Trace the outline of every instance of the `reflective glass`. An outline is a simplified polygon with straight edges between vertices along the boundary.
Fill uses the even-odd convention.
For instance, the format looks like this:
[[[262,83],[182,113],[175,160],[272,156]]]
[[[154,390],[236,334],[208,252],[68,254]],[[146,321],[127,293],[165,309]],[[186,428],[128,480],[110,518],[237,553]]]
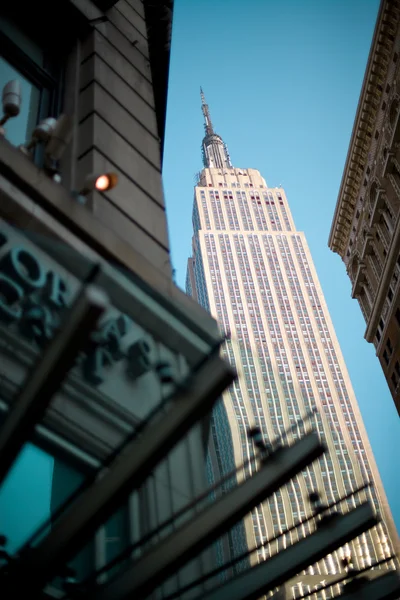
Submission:
[[[0,533],[7,536],[8,542],[6,548],[8,552],[13,553],[31,536],[39,525],[51,517],[52,486],[54,459],[43,451],[28,443],[21,453],[0,489]]]
[[[27,444],[16,461],[0,489],[0,532],[7,537],[6,551],[11,554],[18,551],[44,522],[51,522],[52,516],[61,503],[69,497],[80,485],[84,479],[84,475],[58,459],[51,456],[32,444]],[[79,578],[86,576],[92,571],[94,562],[94,551],[93,544],[89,544],[69,565],[76,571]]]
[[[81,485],[86,476],[58,458],[53,457],[34,445],[27,443],[0,489],[0,533],[7,537],[6,551],[10,554],[14,554],[26,543],[42,524],[48,522],[49,526],[43,533],[50,531],[53,516],[57,510]],[[129,544],[130,534],[128,509],[125,505],[114,514],[104,526],[104,560],[106,564],[115,558]],[[82,581],[92,573],[95,565],[95,544],[91,542],[68,564],[76,573],[77,580]],[[60,586],[60,580],[52,582]]]

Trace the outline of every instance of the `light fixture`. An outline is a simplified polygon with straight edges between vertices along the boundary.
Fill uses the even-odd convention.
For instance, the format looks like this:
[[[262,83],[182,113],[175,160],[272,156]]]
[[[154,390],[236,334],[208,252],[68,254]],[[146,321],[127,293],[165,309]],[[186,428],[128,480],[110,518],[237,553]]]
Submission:
[[[94,174],[88,175],[85,179],[84,187],[80,190],[79,194],[83,196],[88,195],[91,191],[96,190],[103,192],[109,190],[113,188],[117,185],[118,181],[118,177],[116,173],[110,172],[111,173]]]
[[[19,80],[12,80],[6,84],[3,88],[2,96],[3,112],[3,116],[0,120],[0,135],[5,135],[5,132],[3,126],[9,119],[15,117],[19,114],[20,110],[21,102],[21,86]]]
[[[50,118],[43,119],[35,128],[32,134],[32,139],[26,146],[22,145],[18,147],[22,152],[28,155],[32,155],[31,153],[38,143],[41,143],[45,145],[48,143],[56,127],[57,123],[56,119],[49,117]]]
[[[91,174],[87,175],[85,179],[84,184],[80,191],[72,191],[72,196],[81,204],[86,204],[86,196],[91,192],[95,190],[102,192],[108,191],[116,186],[118,182],[118,175],[112,171],[107,173],[103,173]]]

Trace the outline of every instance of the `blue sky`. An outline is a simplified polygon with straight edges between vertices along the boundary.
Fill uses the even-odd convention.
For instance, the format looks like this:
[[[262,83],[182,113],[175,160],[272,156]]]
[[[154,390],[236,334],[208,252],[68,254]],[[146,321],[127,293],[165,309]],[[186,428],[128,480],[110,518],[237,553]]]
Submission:
[[[340,258],[328,249],[327,242],[379,4],[377,0],[233,0],[175,0],[172,52],[164,165],[164,180],[173,262],[177,272],[177,284],[184,287],[187,258],[191,250],[191,216],[195,173],[201,170],[201,144],[203,129],[199,90],[202,84],[209,105],[215,129],[227,143],[233,164],[238,167],[259,169],[270,187],[281,185],[285,188],[297,228],[305,231],[357,397],[397,526],[400,531],[400,459],[397,450],[400,433],[400,422],[373,348],[364,339],[365,324],[357,303],[350,296],[350,283]]]

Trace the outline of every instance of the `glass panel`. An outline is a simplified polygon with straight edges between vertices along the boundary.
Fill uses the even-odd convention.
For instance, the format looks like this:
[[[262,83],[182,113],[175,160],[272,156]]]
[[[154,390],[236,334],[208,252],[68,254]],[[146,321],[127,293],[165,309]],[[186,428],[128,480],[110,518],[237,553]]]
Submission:
[[[55,514],[56,510],[70,497],[72,493],[80,487],[85,478],[83,474],[73,469],[61,461],[56,458],[54,465],[51,489],[51,515]],[[84,547],[72,561],[69,565],[76,573],[77,580],[79,581],[85,578],[93,571],[95,559],[94,544],[92,540],[88,545]]]
[[[14,554],[25,544],[42,524],[48,522],[50,529],[53,514],[80,486],[86,476],[59,459],[51,456],[39,448],[31,444],[27,444],[0,489],[0,533],[7,537],[6,551],[10,554]],[[104,526],[104,534],[98,538],[104,540],[104,550],[99,552],[104,556],[104,563],[107,564],[120,554],[130,541],[129,509],[124,505]],[[68,565],[75,571],[78,582],[86,579],[93,571],[95,564],[95,545],[92,540]],[[108,577],[121,568],[122,564],[119,564],[108,572]],[[61,581],[58,577],[53,583],[61,587]],[[21,500],[29,498],[29,504]]]
[[[39,526],[43,523],[51,520],[52,515],[62,502],[66,499],[77,489],[84,479],[84,475],[78,472],[58,459],[54,458],[40,449],[28,443],[21,453],[0,489],[0,532],[7,537],[7,542],[6,550],[11,554],[15,553],[35,532]],[[94,563],[94,548],[92,542],[69,564],[76,572],[79,579],[85,577],[92,571]],[[29,500],[29,504],[20,501],[24,498]]]
[[[130,544],[130,525],[129,510],[128,506],[122,506],[105,525],[105,565],[109,564],[114,559]],[[107,578],[112,577],[115,573],[119,571],[126,561],[118,563],[118,564],[107,572]]]
[[[40,90],[34,86],[13,67],[8,63],[0,58],[0,88],[2,89],[5,84],[12,80],[18,79],[21,84],[21,92],[22,96],[21,109],[20,113],[17,117],[9,119],[4,126],[7,140],[16,145],[24,144],[31,136],[33,130],[38,121],[40,100]],[[43,107],[45,112],[47,107]]]
[[[13,553],[30,537],[41,523],[51,517],[52,482],[54,462],[52,457],[33,445],[27,444],[0,489],[0,533],[6,535],[8,540],[7,551]],[[29,507],[22,502],[21,498],[29,499]]]

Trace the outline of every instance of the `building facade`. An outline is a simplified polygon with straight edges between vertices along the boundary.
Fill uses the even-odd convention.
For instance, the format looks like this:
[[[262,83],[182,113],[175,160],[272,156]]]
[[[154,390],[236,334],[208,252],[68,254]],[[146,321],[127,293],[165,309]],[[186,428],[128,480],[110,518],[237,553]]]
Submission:
[[[380,7],[360,97],[329,239],[329,247],[342,258],[352,285],[352,297],[357,299],[366,322],[365,339],[374,345],[397,409],[400,415],[400,291],[399,287],[400,265],[400,221],[399,108],[400,88],[399,65],[400,41],[400,3],[392,0],[382,0]]]
[[[259,171],[234,167],[222,139],[214,131],[208,107],[201,92],[205,127],[203,146],[203,167],[195,187],[193,214],[193,252],[188,262],[186,291],[215,317],[227,338],[223,355],[238,369],[240,377],[223,396],[224,409],[213,413],[209,454],[209,470],[217,479],[227,471],[226,457],[232,454],[236,466],[245,465],[240,476],[249,476],[252,467],[247,464],[253,454],[253,444],[248,435],[249,428],[258,426],[266,440],[273,441],[297,423],[307,412],[316,410],[315,427],[330,452],[305,470],[283,489],[253,511],[244,521],[244,534],[238,528],[235,533],[239,546],[260,547],[252,556],[252,562],[262,561],[275,552],[297,541],[299,535],[306,534],[308,526],[280,537],[279,542],[263,543],[310,515],[309,492],[320,490],[323,501],[329,503],[348,494],[368,479],[374,484],[368,493],[383,518],[383,523],[304,572],[291,582],[289,597],[297,597],[310,592],[340,572],[342,555],[351,553],[355,567],[362,568],[391,555],[400,545],[357,403],[304,233],[297,230],[283,188],[269,188]],[[226,539],[218,552],[229,553],[230,540]]]
[[[45,522],[52,524],[55,512],[87,478],[94,474],[121,443],[182,379],[204,360],[220,340],[219,330],[212,318],[173,284],[161,173],[172,11],[172,2],[64,0],[55,4],[44,0],[33,5],[17,1],[3,7],[0,19],[0,85],[17,80],[22,99],[19,112],[1,124],[0,151],[0,418],[4,422],[19,391],[95,266],[101,266],[96,282],[107,294],[110,305],[95,343],[85,351],[25,445],[0,488],[0,532],[7,537],[6,552],[13,556]],[[78,583],[105,566],[124,550],[205,490],[207,483],[205,472],[204,425],[194,427],[150,475],[148,479],[95,534],[72,564]],[[211,555],[206,552],[175,574],[157,594],[158,599],[177,589],[213,565]],[[88,174],[117,172],[118,186],[103,192],[94,190],[78,197]],[[60,119],[60,114],[68,115],[68,130],[52,133],[49,143],[33,131],[44,118]],[[168,365],[168,380],[159,378],[152,365],[160,362]],[[50,141],[63,150],[47,164]],[[55,581],[46,589],[50,597],[61,597]]]

